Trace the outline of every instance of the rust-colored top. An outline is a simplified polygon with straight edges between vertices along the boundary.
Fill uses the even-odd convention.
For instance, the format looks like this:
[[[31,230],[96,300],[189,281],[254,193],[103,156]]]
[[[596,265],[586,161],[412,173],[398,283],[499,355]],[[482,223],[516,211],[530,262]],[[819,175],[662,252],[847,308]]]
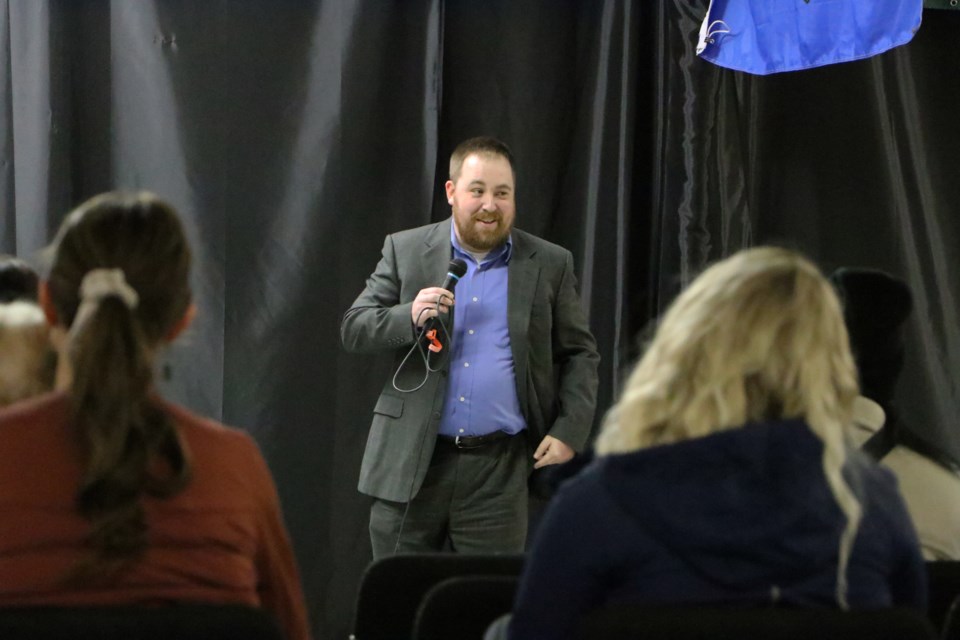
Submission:
[[[182,493],[165,500],[144,498],[148,529],[148,552],[109,582],[92,586],[65,586],[64,579],[85,551],[84,542],[91,526],[77,512],[74,501],[82,470],[80,449],[68,423],[68,399],[64,393],[53,393],[13,406],[0,413],[0,606],[134,604],[179,601],[244,604],[263,608],[275,615],[289,640],[308,640],[309,634],[306,609],[289,537],[284,525],[275,486],[258,448],[249,435],[194,415],[180,407],[164,404],[186,445],[193,462],[193,479]]]

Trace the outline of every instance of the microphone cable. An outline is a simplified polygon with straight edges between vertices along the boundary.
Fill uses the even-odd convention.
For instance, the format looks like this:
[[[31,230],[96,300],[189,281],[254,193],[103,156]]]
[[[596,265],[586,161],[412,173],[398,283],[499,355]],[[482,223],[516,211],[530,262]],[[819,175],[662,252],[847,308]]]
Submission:
[[[431,372],[438,372],[440,368],[432,368],[430,362],[430,355],[424,350],[423,341],[424,336],[432,342],[428,350],[434,353],[440,353],[445,345],[436,339],[437,331],[436,327],[438,323],[445,337],[447,349],[451,348],[452,340],[448,327],[444,322],[440,310],[443,295],[439,295],[434,308],[436,312],[436,322],[431,322],[431,318],[425,321],[416,336],[414,344],[398,366],[392,378],[391,383],[394,389],[401,393],[411,393],[421,389],[426,382]],[[423,380],[411,389],[401,389],[397,383],[397,378],[415,350],[419,350],[425,369]],[[468,267],[465,261],[459,258],[455,258],[450,261],[446,276],[439,288],[453,292],[457,282],[468,272]],[[430,307],[424,307],[418,314],[414,326],[420,326],[420,321],[423,315]]]
[[[395,390],[401,393],[411,393],[420,390],[426,382],[430,374],[440,371],[441,367],[433,368],[430,363],[430,355],[424,347],[423,339],[428,330],[427,326],[430,321],[426,321],[420,328],[413,344],[398,366],[393,375],[391,384]],[[425,368],[423,379],[414,387],[409,389],[399,388],[397,378],[414,352],[419,352]],[[433,307],[437,312],[437,323],[443,331],[448,347],[452,344],[452,338],[446,324],[442,319],[440,309],[440,298]],[[417,316],[416,324],[418,325],[424,313],[431,308],[425,306]]]
[[[431,373],[440,371],[442,367],[432,368],[429,354],[423,345],[425,335],[428,340],[436,341],[436,334],[429,335],[427,331],[435,331],[438,324],[445,337],[445,344],[441,343],[439,350],[432,353],[439,353],[445,346],[448,350],[452,348],[452,337],[440,311],[440,307],[443,296],[440,295],[434,307],[437,314],[435,323],[431,323],[429,319],[424,322],[416,336],[415,341],[397,367],[391,381],[393,388],[400,393],[411,393],[423,388]],[[415,351],[420,353],[425,369],[423,379],[412,389],[401,389],[397,383],[397,378]],[[413,489],[421,463],[421,455],[430,430],[425,428],[421,437],[420,445],[417,451],[417,460],[411,481],[403,514],[401,518],[393,551],[394,555],[399,551],[402,534],[409,512],[413,497]],[[451,291],[468,270],[466,262],[458,258],[450,261],[447,276],[440,287]],[[414,326],[419,326],[423,313],[431,307],[424,307],[417,315]]]
[[[409,393],[419,390],[426,382],[430,373],[439,371],[439,368],[431,368],[429,362],[429,356],[422,343],[422,339],[428,329],[426,321],[418,333],[415,343],[407,353],[395,372],[392,381],[393,388],[402,393]],[[419,351],[423,359],[425,370],[423,380],[415,387],[411,389],[402,389],[397,386],[396,378],[414,351]],[[413,488],[421,462],[421,453],[425,444],[429,429],[423,429],[420,445],[417,450],[417,463],[414,470],[403,513],[400,522],[393,551],[393,556],[398,553],[402,537],[402,533],[408,516],[413,497]],[[441,318],[439,309],[440,303],[439,298],[435,306],[438,314],[436,318],[446,337],[446,344],[451,345],[452,341],[448,328]],[[417,325],[424,312],[430,307],[424,307],[418,315]]]

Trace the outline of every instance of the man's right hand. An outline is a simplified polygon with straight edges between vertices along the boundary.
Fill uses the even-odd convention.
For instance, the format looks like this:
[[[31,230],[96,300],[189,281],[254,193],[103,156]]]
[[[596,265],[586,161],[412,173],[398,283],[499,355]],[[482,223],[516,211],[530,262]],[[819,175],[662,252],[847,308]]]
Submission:
[[[450,308],[454,303],[453,292],[439,287],[430,287],[420,290],[413,302],[411,312],[411,318],[413,323],[419,328],[423,326],[427,319],[438,316],[437,305],[440,301],[439,310],[443,313],[449,313]]]

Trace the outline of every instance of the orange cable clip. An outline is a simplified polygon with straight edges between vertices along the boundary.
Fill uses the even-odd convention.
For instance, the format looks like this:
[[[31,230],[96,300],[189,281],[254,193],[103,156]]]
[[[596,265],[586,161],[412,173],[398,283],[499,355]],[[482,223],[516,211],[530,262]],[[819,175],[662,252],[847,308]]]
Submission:
[[[428,348],[431,352],[437,353],[441,351],[443,347],[442,343],[437,339],[437,329],[431,329],[425,334],[427,339],[430,341]]]

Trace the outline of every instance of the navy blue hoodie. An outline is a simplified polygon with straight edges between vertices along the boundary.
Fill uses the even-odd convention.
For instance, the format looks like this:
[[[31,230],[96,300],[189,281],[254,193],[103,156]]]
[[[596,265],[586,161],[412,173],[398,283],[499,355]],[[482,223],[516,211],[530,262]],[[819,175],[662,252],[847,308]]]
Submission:
[[[709,603],[772,603],[836,607],[838,548],[846,520],[828,486],[822,467],[823,445],[801,420],[750,425],[685,442],[600,458],[560,487],[540,526],[521,580],[509,637],[519,640],[573,637],[581,614],[606,603],[628,601],[654,605]],[[892,475],[853,450],[843,471],[864,509],[848,568],[848,603],[855,608],[903,605],[926,609],[926,580],[916,535]]]

